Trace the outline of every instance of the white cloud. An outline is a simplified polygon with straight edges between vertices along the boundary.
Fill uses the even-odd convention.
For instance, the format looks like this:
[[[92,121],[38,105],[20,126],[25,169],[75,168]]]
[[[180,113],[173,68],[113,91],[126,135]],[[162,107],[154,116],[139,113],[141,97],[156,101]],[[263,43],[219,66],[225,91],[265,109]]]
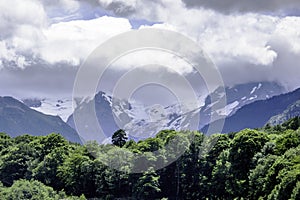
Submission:
[[[133,69],[137,67],[140,67],[146,71],[152,71],[150,72],[160,71],[157,67],[161,68],[162,67],[170,73],[176,73],[180,75],[186,75],[194,71],[193,67],[188,63],[184,60],[179,57],[168,52],[163,51],[159,50],[138,50],[140,51],[135,51],[125,55],[121,57],[116,61],[112,64],[112,68],[115,69],[128,71]]]
[[[252,81],[276,81],[285,85],[290,89],[300,86],[298,72],[300,67],[297,61],[300,56],[300,17],[281,17],[262,14],[246,13],[242,14],[226,15],[211,10],[191,9],[187,9],[174,2],[169,11],[155,13],[162,13],[160,17],[165,23],[153,25],[152,27],[163,28],[180,32],[196,41],[210,56],[220,69],[223,74],[226,84],[234,84]],[[167,16],[173,16],[168,18]]]
[[[91,53],[96,47],[109,38],[126,31],[128,31],[131,29],[131,25],[127,19],[120,18],[116,18],[104,16],[100,18],[89,20],[79,20],[67,22],[63,22],[51,25],[49,28],[44,30],[44,34],[45,38],[42,42],[41,48],[39,50],[42,58],[47,61],[51,63],[64,62],[69,62],[77,65]]]
[[[271,65],[276,58],[278,54],[268,45],[268,41],[276,24],[277,18],[267,16],[250,14],[241,16],[223,16],[216,13],[213,18],[215,18],[198,36],[200,45],[201,43],[204,49],[213,56],[216,62],[220,64],[228,59],[229,61],[236,60],[242,60],[251,64],[260,65]]]
[[[277,25],[273,35],[272,38],[273,41],[279,40],[283,40],[287,44],[290,46],[290,50],[295,53],[300,53],[300,17],[287,17],[283,19],[282,19]]]
[[[96,19],[86,20],[79,20],[64,22],[53,23],[48,17],[53,15],[55,18],[62,9],[68,12],[73,12],[79,9],[79,2],[74,0],[57,0],[53,1],[47,0],[44,1],[34,0],[23,1],[17,0],[6,1],[0,0],[0,15],[1,19],[0,30],[0,57],[2,65],[8,67],[5,63],[9,63],[13,62],[13,67],[17,66],[23,69],[29,63],[41,58],[45,61],[53,64],[61,62],[67,62],[77,66],[88,54],[102,42],[115,35],[131,29],[131,25],[127,19],[110,17],[104,16]]]
[[[291,88],[300,85],[298,76],[299,66],[297,61],[300,56],[300,17],[285,17],[258,13],[251,13],[221,14],[218,9],[210,10],[194,8],[187,8],[182,1],[166,0],[151,0],[147,1],[135,0],[125,1],[99,0],[97,4],[118,16],[126,16],[130,18],[161,22],[150,27],[177,31],[196,41],[210,56],[222,72],[226,81],[231,84],[250,81],[273,80],[286,84]],[[23,69],[41,59],[41,63],[46,62],[48,67],[55,67],[60,63],[67,63],[65,67],[79,64],[101,43],[113,36],[132,29],[129,19],[103,16],[95,19],[66,21],[71,16],[78,16],[82,14],[80,8],[87,1],[69,0],[29,0],[25,1],[19,0],[12,0],[8,1],[0,0],[0,69],[12,65]],[[148,61],[155,58],[157,62],[174,66],[176,70],[186,73],[190,72],[190,67],[169,56],[148,56]],[[130,69],[130,65],[141,64],[145,61],[141,55],[137,54],[134,59],[122,60],[118,66],[125,70]],[[279,6],[271,8],[269,10],[278,10]],[[83,12],[89,12],[86,8]],[[56,22],[60,20],[65,22]]]
[[[14,62],[14,67],[17,66],[23,69],[28,63],[25,55],[29,55],[28,54],[27,50],[32,48],[36,43],[37,35],[41,34],[40,30],[47,24],[47,20],[46,13],[40,1],[36,0],[32,0],[26,1],[14,0],[8,1],[0,0],[0,16],[1,20],[0,27],[0,58],[3,67],[7,63]]]
[[[269,39],[276,28],[276,23],[280,20],[276,17],[264,16],[266,15],[251,14],[228,16],[209,11],[188,10],[181,8],[183,10],[177,10],[177,15],[170,19],[163,24],[156,24],[151,27],[160,28],[177,31],[191,38],[195,41],[208,53],[213,57],[214,61],[220,64],[227,61],[237,60],[241,60],[258,65],[270,65],[276,59],[277,54],[268,44]]]
[[[10,35],[14,33],[19,26],[22,26],[27,25],[33,27],[42,27],[45,25],[46,21],[46,13],[40,1],[36,0],[23,1],[17,0],[12,0],[8,1],[2,0],[0,2],[0,11],[1,25],[0,23],[1,38],[9,37]]]
[[[60,62],[67,62],[78,66],[96,47],[109,38],[117,34],[131,30],[131,25],[127,19],[115,18],[105,16],[97,19],[83,21],[83,20],[74,21],[57,23],[45,28],[41,29],[32,28],[32,27],[24,25],[19,27],[10,38],[2,41],[1,49],[0,58],[9,61],[16,61],[12,58],[26,55],[27,56],[39,57],[45,61],[54,64]]]

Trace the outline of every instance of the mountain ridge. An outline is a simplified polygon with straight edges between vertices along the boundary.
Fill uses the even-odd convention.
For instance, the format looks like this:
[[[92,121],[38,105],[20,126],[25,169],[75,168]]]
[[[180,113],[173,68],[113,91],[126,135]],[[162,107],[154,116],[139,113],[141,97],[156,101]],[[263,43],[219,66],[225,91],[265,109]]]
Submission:
[[[61,118],[57,116],[47,115],[32,109],[27,106],[20,101],[12,97],[4,96],[6,97],[0,97],[0,131],[8,134],[13,137],[25,134],[36,135],[46,135],[55,132],[60,134],[70,141],[74,142],[81,143],[80,137],[78,136],[77,132],[64,122]]]
[[[256,101],[250,104],[244,106],[240,109],[233,115],[226,118],[225,119],[222,133],[236,132],[246,128],[252,128],[261,127],[265,125],[271,117],[275,116],[282,113],[286,109],[292,104],[300,99],[300,87],[294,91],[269,98],[270,99]],[[213,126],[221,122],[221,120],[218,120],[211,123],[210,125]],[[206,126],[200,130],[207,133],[209,125]]]

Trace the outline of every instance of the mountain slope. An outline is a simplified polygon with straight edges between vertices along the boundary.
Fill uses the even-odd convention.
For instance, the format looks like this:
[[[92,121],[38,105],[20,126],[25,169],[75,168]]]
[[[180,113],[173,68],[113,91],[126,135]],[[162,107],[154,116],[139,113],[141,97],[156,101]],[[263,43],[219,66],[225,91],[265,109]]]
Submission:
[[[274,82],[252,82],[254,83],[249,83],[236,85],[232,87],[218,88],[205,99],[205,105],[201,108],[200,115],[201,118],[199,127],[201,128],[209,123],[225,117],[233,115],[234,113],[242,107],[253,102],[270,98],[276,95],[282,94],[286,92],[283,87]],[[211,110],[211,106],[220,104],[225,97],[226,93],[226,102],[227,105],[223,108],[213,111]],[[216,99],[212,103],[211,99]],[[220,105],[216,107],[221,107]],[[225,93],[222,93],[223,90]]]
[[[97,119],[104,133],[107,137],[110,137],[113,133],[119,129],[115,121],[112,110],[111,105],[111,98],[104,93],[102,92],[98,92],[92,100],[84,101],[79,104],[72,115],[68,118],[67,122],[71,127],[75,129],[76,128],[74,120],[74,114],[76,114],[81,115],[83,120],[85,121],[79,122],[83,124],[84,124],[84,129],[82,134],[85,134],[85,136],[93,135],[100,134],[95,132],[95,128],[94,130],[95,125],[93,122],[93,116],[91,116],[92,109],[95,107]],[[89,140],[90,138],[84,138],[85,140]],[[94,139],[94,135],[93,137],[91,139]]]
[[[271,124],[272,125],[276,125],[281,124],[293,117],[300,116],[300,100],[298,101],[297,101],[288,107],[283,113],[276,115],[272,117],[271,118],[267,123]]]
[[[48,115],[58,116],[62,118],[63,121],[67,121],[68,117],[73,113],[72,102],[72,100],[66,98],[58,99],[48,98],[40,99],[36,98],[34,99],[23,99],[22,102],[30,108]]]
[[[271,99],[257,101],[247,105],[238,110],[235,114],[226,118],[223,129],[223,133],[235,132],[247,128],[252,128],[261,127],[265,125],[271,117],[283,113],[287,108],[289,106],[294,103],[300,99],[300,88],[295,91],[270,98]],[[213,126],[218,124],[221,120],[218,120],[210,124]],[[201,130],[206,133],[208,129],[208,125]]]
[[[67,139],[67,140],[80,143],[80,139],[77,132],[64,122],[62,121],[60,117],[47,115],[31,109],[27,106],[19,101],[11,97],[0,97],[0,132],[4,132],[8,134],[13,137],[24,134],[28,134],[37,136],[40,135],[46,135],[53,132],[59,133]]]

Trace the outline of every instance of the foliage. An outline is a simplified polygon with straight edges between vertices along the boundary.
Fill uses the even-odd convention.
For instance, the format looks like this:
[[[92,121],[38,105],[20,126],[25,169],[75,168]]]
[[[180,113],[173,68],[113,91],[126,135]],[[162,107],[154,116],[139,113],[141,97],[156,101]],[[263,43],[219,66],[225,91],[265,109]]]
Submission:
[[[112,144],[99,144],[92,142],[82,145],[70,143],[58,134],[51,134],[47,136],[33,136],[25,135],[13,138],[0,132],[0,199],[83,199],[87,198],[110,199],[231,199],[300,199],[300,130],[298,125],[299,117],[290,120],[282,125],[269,126],[256,130],[246,129],[236,133],[206,136],[196,131],[183,131],[165,130],[160,132],[153,138],[149,138],[141,141],[127,140],[126,133],[122,130],[117,131],[112,139]],[[143,171],[143,173],[134,173],[138,171]]]
[[[114,144],[116,146],[121,147],[125,145],[127,139],[128,139],[126,135],[126,132],[123,130],[121,129],[117,131],[112,135],[112,144]]]
[[[48,200],[58,200],[62,199],[75,200],[85,200],[85,198],[83,195],[80,197],[67,197],[67,195],[63,192],[58,192],[54,191],[51,187],[46,186],[40,182],[39,182],[35,180],[30,181],[26,180],[19,180],[14,182],[14,183],[11,187],[7,188],[1,188],[0,193],[1,200],[2,199],[9,200],[24,199],[41,200],[39,199]]]

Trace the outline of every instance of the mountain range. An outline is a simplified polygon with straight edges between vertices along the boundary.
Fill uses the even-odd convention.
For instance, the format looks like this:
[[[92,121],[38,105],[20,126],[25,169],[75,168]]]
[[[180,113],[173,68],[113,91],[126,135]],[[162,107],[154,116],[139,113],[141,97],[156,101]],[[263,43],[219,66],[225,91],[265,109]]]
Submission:
[[[200,129],[212,122],[216,123],[221,119],[232,116],[240,109],[247,105],[260,100],[265,100],[272,97],[287,92],[282,86],[272,82],[261,82],[259,83],[251,83],[236,85],[232,87],[218,88],[205,99],[204,106],[175,104],[164,107],[160,105],[146,106],[140,103],[114,98],[103,92],[99,92],[94,99],[81,102],[74,111],[74,113],[81,116],[84,121],[81,126],[85,127],[83,132],[91,133],[90,135],[96,134],[93,125],[89,123],[93,120],[90,114],[90,108],[94,106],[96,111],[96,115],[99,123],[106,137],[110,137],[112,133],[120,128],[124,129],[134,139],[143,139],[154,136],[158,131],[165,129],[183,130],[190,129]],[[222,108],[219,104],[218,110],[212,111],[212,107],[221,103],[226,98],[227,103]],[[75,128],[72,114],[67,122],[71,127]],[[200,124],[195,123],[200,115]],[[225,91],[223,94],[221,91]]]
[[[95,123],[99,123],[106,138],[110,138],[115,131],[121,128],[126,130],[132,139],[138,140],[152,137],[159,131],[163,129],[168,129],[181,130],[197,128],[205,133],[208,129],[208,124],[215,125],[224,120],[224,124],[223,133],[238,131],[245,128],[255,128],[263,126],[267,123],[274,125],[300,114],[300,89],[289,93],[281,86],[272,82],[259,82],[236,85],[231,87],[218,88],[205,99],[202,106],[194,105],[175,104],[167,106],[156,105],[146,106],[142,103],[114,98],[104,92],[97,93],[93,99],[84,99],[77,102],[76,107],[73,112],[72,101],[67,99],[25,99],[19,101],[11,97],[0,97],[0,131],[15,136],[26,133],[34,135],[44,135],[53,132],[58,132],[71,141],[80,142],[80,139],[87,140],[94,138],[84,138],[84,136],[80,138],[75,130],[74,115],[81,116],[83,131],[90,135],[97,134],[93,128]],[[213,111],[210,108],[221,103],[226,98],[227,104]],[[94,121],[90,114],[91,108],[95,108],[95,113],[97,118],[97,122]],[[200,116],[200,123],[195,125],[195,119]],[[51,116],[55,114],[59,116]]]
[[[297,114],[299,110],[300,88],[294,91],[284,94],[279,95],[265,100],[256,101],[243,107],[237,111],[234,115],[226,117],[224,123],[223,129],[222,133],[236,132],[246,128],[256,128],[264,126],[267,123],[272,122],[273,125],[278,124],[281,120],[275,120],[282,118],[288,119],[290,115],[292,117]],[[211,123],[203,128],[202,129],[203,132],[207,132],[209,126],[213,126],[218,124],[221,121],[219,120]]]

